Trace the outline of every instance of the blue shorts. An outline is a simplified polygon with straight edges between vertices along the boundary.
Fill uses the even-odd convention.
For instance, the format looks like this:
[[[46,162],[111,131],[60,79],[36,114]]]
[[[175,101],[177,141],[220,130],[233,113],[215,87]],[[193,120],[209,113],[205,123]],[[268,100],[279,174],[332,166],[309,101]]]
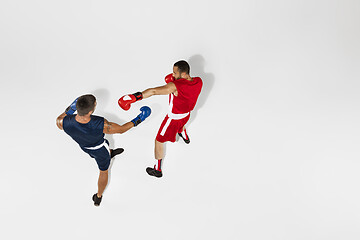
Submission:
[[[95,150],[84,148],[82,148],[82,150],[90,155],[90,157],[94,158],[96,160],[98,167],[101,171],[106,171],[109,167],[111,158],[109,150],[109,144],[108,140],[105,139],[104,145],[100,148]]]

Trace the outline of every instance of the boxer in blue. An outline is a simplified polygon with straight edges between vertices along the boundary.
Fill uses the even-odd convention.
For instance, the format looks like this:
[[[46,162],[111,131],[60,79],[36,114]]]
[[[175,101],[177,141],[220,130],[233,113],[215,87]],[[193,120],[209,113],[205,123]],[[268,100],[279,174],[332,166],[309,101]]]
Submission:
[[[56,123],[59,129],[64,131],[79,144],[80,148],[96,160],[100,171],[98,182],[98,192],[94,194],[92,198],[95,206],[99,206],[101,202],[103,193],[108,183],[108,170],[111,159],[125,150],[121,148],[113,149],[109,149],[109,142],[104,137],[105,134],[125,133],[125,132],[143,122],[151,113],[151,109],[146,106],[140,108],[141,113],[134,119],[122,125],[107,121],[105,118],[99,116],[93,115],[96,105],[96,100],[95,96],[88,94],[78,98],[56,119]],[[74,114],[76,110],[78,114]]]

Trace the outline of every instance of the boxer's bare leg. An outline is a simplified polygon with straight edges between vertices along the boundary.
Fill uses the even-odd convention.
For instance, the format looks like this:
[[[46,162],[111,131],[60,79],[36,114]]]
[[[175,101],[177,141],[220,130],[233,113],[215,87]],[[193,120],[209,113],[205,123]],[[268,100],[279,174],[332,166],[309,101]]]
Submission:
[[[160,141],[155,140],[155,159],[160,160],[158,159],[163,159],[164,157],[164,143],[158,142]]]

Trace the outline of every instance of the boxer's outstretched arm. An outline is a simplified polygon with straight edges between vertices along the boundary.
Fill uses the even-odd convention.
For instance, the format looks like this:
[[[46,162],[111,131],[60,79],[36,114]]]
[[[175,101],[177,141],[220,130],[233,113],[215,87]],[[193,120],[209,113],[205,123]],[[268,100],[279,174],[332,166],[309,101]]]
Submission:
[[[151,110],[148,106],[144,106],[140,108],[141,113],[135,118],[129,122],[125,123],[126,124],[120,125],[112,122],[108,122],[105,118],[104,120],[104,124],[103,133],[107,134],[124,133],[133,127],[135,127],[145,120],[146,118],[150,116],[151,112]]]
[[[176,91],[177,91],[176,86],[173,82],[169,82],[169,83],[163,86],[152,88],[146,89],[146,90],[142,92],[143,99],[155,95],[167,95],[172,93]]]
[[[108,134],[113,134],[120,133],[120,134],[124,133],[133,127],[134,127],[134,123],[130,122],[132,121],[126,123],[122,125],[120,125],[116,123],[107,121],[108,120],[104,119],[104,126],[103,133]]]

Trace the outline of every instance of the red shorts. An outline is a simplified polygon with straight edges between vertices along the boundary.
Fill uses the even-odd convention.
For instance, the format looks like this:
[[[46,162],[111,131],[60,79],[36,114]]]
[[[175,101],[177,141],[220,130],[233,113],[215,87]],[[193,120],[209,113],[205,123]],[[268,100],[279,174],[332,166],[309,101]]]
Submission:
[[[188,121],[190,117],[190,113],[189,115],[182,119],[177,120],[171,119],[170,119],[167,114],[161,125],[157,134],[156,139],[159,142],[166,142],[168,141],[175,142],[177,133],[183,132],[182,131],[184,126]]]

